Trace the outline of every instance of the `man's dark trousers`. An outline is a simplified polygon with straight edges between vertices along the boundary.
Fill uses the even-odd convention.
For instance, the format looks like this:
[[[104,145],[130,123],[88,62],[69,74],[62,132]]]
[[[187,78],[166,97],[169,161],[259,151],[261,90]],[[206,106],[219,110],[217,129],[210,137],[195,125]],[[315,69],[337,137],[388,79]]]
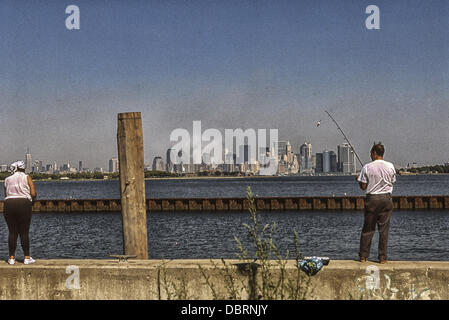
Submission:
[[[369,256],[372,240],[377,224],[379,232],[379,241],[378,256],[379,260],[387,260],[387,247],[390,219],[393,208],[391,194],[387,194],[371,195],[369,194],[366,196],[365,203],[364,223],[360,243],[360,250],[359,257],[367,259]]]

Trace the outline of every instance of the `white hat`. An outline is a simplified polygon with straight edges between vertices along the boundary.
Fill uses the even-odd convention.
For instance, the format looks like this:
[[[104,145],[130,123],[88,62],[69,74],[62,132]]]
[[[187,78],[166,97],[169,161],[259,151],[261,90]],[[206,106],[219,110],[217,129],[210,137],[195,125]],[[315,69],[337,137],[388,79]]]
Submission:
[[[10,165],[11,169],[11,170],[13,173],[17,171],[17,169],[20,169],[25,170],[25,163],[22,161],[18,161],[14,162],[14,163]]]

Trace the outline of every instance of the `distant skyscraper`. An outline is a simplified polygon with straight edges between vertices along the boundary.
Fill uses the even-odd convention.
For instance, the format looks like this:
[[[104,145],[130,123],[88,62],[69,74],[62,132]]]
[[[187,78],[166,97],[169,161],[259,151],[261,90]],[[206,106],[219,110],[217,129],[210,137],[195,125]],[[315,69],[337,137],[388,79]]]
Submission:
[[[270,148],[268,147],[260,147],[259,150],[258,156],[262,156],[267,157],[265,156],[270,156]]]
[[[230,152],[226,152],[225,157],[225,163],[228,164],[234,164],[235,162],[235,157],[236,155],[234,153]]]
[[[25,157],[25,172],[28,173],[32,172],[32,159],[29,148],[28,147]]]
[[[202,156],[202,162],[206,164],[211,164],[211,154],[209,153],[203,153]]]
[[[174,158],[176,155],[176,150],[173,148],[169,148],[166,153],[166,171],[169,172],[173,173],[174,171]]]
[[[79,161],[79,170],[78,168],[79,172],[81,172],[83,171],[83,162],[81,161]]]
[[[39,160],[36,160],[34,164],[33,172],[38,173],[42,172],[43,162]]]
[[[300,155],[304,162],[301,166],[303,169],[304,170],[310,171],[313,167],[312,154],[312,144],[307,142],[304,143],[304,144],[300,146]]]
[[[181,150],[177,152],[176,159],[177,162],[173,164],[174,172],[179,173],[185,173],[185,169],[186,169],[184,164],[182,160],[183,153],[182,148]],[[207,154],[203,154],[203,158],[204,160],[204,156]],[[179,164],[178,162],[179,160]],[[210,154],[209,155],[210,157]]]
[[[339,171],[345,173],[355,173],[356,171],[356,160],[355,155],[348,143],[343,143],[337,147],[338,157],[338,163]]]
[[[297,156],[297,160],[298,158],[300,168],[299,169],[300,173],[306,172],[307,170],[306,164],[306,160],[305,157],[299,154]]]
[[[67,172],[70,171],[71,166],[70,163],[70,162],[65,163],[67,164],[63,164],[62,169],[63,172]]]
[[[109,171],[110,173],[114,173],[119,172],[119,162],[118,158],[114,157],[109,160]]]
[[[337,156],[335,152],[334,151],[330,151],[329,153],[330,163],[330,172],[337,172]]]
[[[316,153],[315,159],[316,157],[316,163],[315,172],[318,173],[322,173],[323,171],[323,153]]]
[[[278,141],[274,143],[277,144],[278,154],[278,155],[282,156],[287,154],[287,144],[289,144],[289,142],[287,141]]]
[[[223,165],[224,171],[227,172],[233,172],[235,168],[236,156],[233,152],[229,151],[226,148],[225,153],[225,162]]]
[[[323,173],[329,173],[330,171],[330,158],[329,151],[325,150],[322,154],[323,160]]]
[[[48,164],[46,166],[46,172],[50,174],[53,174],[54,173],[53,166],[54,165]]]
[[[256,159],[254,159],[254,155],[252,155],[252,151],[250,145],[244,144],[246,145],[240,145],[239,148],[238,152],[237,163],[241,164],[246,163],[255,163]]]
[[[305,142],[304,144],[300,146],[300,154],[306,158],[308,158],[312,156],[312,147],[311,143],[309,143]]]
[[[292,147],[289,141],[287,141],[286,146],[286,152],[287,154],[292,153]]]
[[[165,166],[162,158],[158,156],[154,158],[152,166],[152,170],[155,171],[165,171]]]

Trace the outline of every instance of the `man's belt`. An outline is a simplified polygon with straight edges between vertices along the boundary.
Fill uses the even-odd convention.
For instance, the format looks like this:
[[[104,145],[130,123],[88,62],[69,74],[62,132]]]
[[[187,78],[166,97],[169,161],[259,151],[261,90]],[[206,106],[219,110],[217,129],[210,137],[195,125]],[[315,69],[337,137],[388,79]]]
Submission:
[[[369,198],[391,198],[391,193],[383,193],[381,194],[366,194],[366,198],[368,199]]]

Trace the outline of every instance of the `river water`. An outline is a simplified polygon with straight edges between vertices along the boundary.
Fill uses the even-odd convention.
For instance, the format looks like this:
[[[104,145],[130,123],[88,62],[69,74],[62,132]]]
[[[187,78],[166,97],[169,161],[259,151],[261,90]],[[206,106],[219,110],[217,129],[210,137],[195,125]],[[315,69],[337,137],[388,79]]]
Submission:
[[[149,257],[153,259],[235,258],[238,251],[234,237],[240,238],[250,250],[250,245],[243,223],[250,223],[249,212],[167,212],[148,214]],[[121,213],[42,213],[33,215],[30,233],[32,255],[36,258],[108,258],[110,254],[122,254]],[[294,251],[292,231],[296,231],[299,237],[299,248],[304,255],[328,256],[332,259],[356,259],[364,213],[357,211],[323,212],[319,211],[291,212],[261,212],[262,224],[276,224],[274,239],[281,252],[285,254],[286,250]],[[363,195],[352,177],[281,177],[277,178],[264,178],[151,180],[146,182],[147,197],[245,197],[246,186],[250,186],[257,196],[294,196]],[[449,260],[449,212],[445,210],[424,210],[420,211],[394,211],[391,221],[389,243],[389,260]],[[99,198],[119,198],[119,181],[58,181],[54,182],[35,182],[40,199]],[[449,176],[445,175],[427,176],[399,176],[394,191],[394,195],[449,195]],[[2,217],[0,221],[0,257],[7,257],[7,227]],[[374,260],[377,256],[377,236],[376,232],[370,258]],[[17,257],[21,257],[22,253],[19,242]]]
[[[342,196],[346,193],[348,195],[363,195],[353,176],[295,176],[289,177],[231,178],[183,179],[159,179],[146,181],[146,197],[159,198],[231,197],[246,197],[246,186],[250,186],[254,194],[260,196]],[[37,181],[36,186],[39,199],[97,199],[120,198],[119,180],[93,180],[91,181]],[[394,195],[449,195],[449,175],[420,175],[416,176],[398,176],[394,189]],[[3,191],[2,183],[0,187]]]

